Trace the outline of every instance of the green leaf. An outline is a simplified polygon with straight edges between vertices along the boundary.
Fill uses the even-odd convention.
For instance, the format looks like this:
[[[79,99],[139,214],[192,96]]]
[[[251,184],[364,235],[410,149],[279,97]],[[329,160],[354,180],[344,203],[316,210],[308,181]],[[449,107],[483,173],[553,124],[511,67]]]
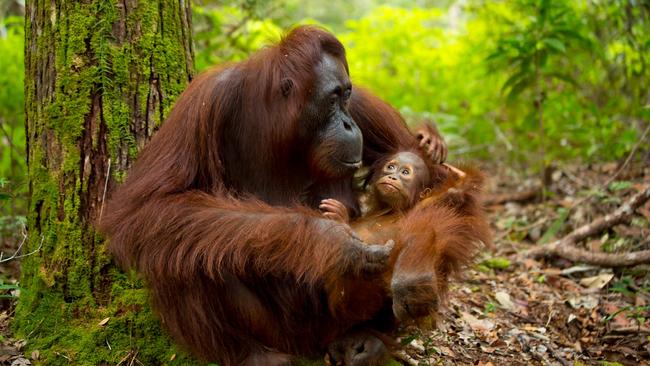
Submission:
[[[541,41],[545,44],[551,49],[556,51],[560,53],[564,53],[566,52],[566,48],[563,42],[560,40],[556,38],[545,38]]]
[[[518,96],[527,88],[533,84],[534,80],[534,75],[530,75],[520,80],[514,85],[513,85],[508,94],[507,97],[508,102],[512,102]]]
[[[574,86],[578,86],[578,84],[576,80],[571,76],[570,75],[558,72],[545,72],[544,75],[552,78],[559,79],[563,81],[573,85]]]
[[[544,244],[548,243],[551,239],[555,237],[556,235],[564,225],[565,222],[569,214],[569,210],[565,208],[559,208],[558,211],[559,216],[551,225],[539,241],[540,244]]]
[[[624,366],[624,365],[618,362],[603,361],[599,362],[604,366]]]
[[[403,338],[400,343],[404,346],[409,344],[410,343],[414,340],[418,338],[417,337],[416,335],[410,335]]]
[[[614,192],[628,189],[632,187],[632,182],[626,181],[615,181],[611,183],[610,183],[608,187],[609,189],[610,190]]]
[[[0,290],[16,290],[21,288],[17,285],[9,284],[0,284]]]
[[[493,269],[497,269],[504,270],[509,268],[511,264],[510,260],[506,258],[500,257],[497,257],[493,258],[487,259],[481,262],[481,265],[483,265],[489,268]]]
[[[515,73],[509,77],[503,85],[501,89],[502,94],[504,92],[519,82],[524,78],[533,76],[533,74],[529,72],[527,71],[529,70],[522,70]]]

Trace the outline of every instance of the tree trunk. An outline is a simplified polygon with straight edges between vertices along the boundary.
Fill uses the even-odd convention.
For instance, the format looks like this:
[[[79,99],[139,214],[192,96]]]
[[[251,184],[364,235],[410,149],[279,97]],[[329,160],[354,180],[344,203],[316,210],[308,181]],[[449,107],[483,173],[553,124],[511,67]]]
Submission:
[[[147,304],[147,296],[138,279],[115,268],[94,225],[100,216],[107,189],[122,178],[138,151],[150,138],[190,79],[193,71],[193,55],[191,39],[191,17],[189,0],[123,1],[97,0],[73,1],[55,0],[28,1],[26,9],[25,98],[29,188],[30,194],[28,225],[29,238],[22,253],[37,251],[23,259],[20,299],[17,308],[14,326],[18,337],[26,337],[29,351],[38,350],[43,363],[91,365],[108,364],[160,364],[174,358],[179,362],[186,363],[162,333]]]

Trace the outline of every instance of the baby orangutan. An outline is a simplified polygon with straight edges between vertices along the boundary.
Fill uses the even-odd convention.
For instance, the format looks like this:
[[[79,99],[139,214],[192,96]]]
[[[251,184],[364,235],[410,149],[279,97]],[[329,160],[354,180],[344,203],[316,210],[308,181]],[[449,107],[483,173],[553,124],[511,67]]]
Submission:
[[[421,194],[430,183],[430,175],[429,170],[422,158],[412,152],[404,151],[395,154],[388,159],[381,169],[374,173],[370,181],[370,193],[367,199],[368,210],[364,217],[364,221],[371,217],[403,212],[411,208],[419,199]],[[324,199],[319,207],[325,217],[344,223],[349,223],[349,216],[346,207],[340,202],[334,199]]]
[[[391,272],[386,274],[385,283],[392,293],[394,314],[399,320],[416,319],[429,314],[437,309],[439,301],[446,291],[449,274],[458,272],[464,264],[469,263],[480,245],[491,247],[490,230],[479,199],[483,181],[483,174],[475,168],[465,167],[466,173],[448,164],[428,165],[420,154],[409,151],[402,151],[388,157],[384,163],[379,163],[370,176],[368,191],[365,198],[367,208],[361,218],[351,221],[347,210],[341,202],[333,199],[323,199],[319,207],[325,217],[347,224],[362,241],[369,243],[396,243],[391,256]],[[428,301],[426,296],[433,296],[433,301]],[[418,299],[420,291],[423,295]]]
[[[491,245],[489,226],[480,202],[480,192],[483,185],[483,174],[477,169],[466,167],[461,171],[448,164],[428,164],[421,152],[401,151],[378,163],[372,168],[365,195],[365,209],[362,217],[350,221],[350,215],[343,204],[333,199],[324,199],[319,206],[325,217],[349,224],[351,229],[363,241],[369,243],[386,243],[395,241],[389,262],[389,269],[381,279],[349,282],[344,281],[330,284],[330,306],[336,307],[336,313],[341,315],[341,321],[355,321],[354,316],[366,311],[370,314],[382,314],[395,323],[416,321],[428,315],[435,315],[447,290],[450,276],[461,272],[465,265],[469,264],[480,247]],[[361,360],[351,359],[352,355],[357,358],[365,354],[358,349],[374,349],[382,344],[366,344],[356,338],[331,344],[327,355],[330,365],[367,365]],[[376,296],[383,291],[392,301],[386,304],[384,296]]]

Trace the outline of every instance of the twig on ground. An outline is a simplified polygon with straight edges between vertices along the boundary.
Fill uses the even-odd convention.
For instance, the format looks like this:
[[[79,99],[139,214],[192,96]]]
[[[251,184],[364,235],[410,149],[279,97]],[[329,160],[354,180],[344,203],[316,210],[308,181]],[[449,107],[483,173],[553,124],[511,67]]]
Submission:
[[[486,206],[502,204],[508,202],[523,202],[530,201],[538,197],[541,193],[541,188],[536,187],[526,190],[517,192],[494,195],[486,198],[483,202]]]
[[[574,362],[571,362],[563,357],[562,356],[557,347],[551,342],[550,342],[546,344],[548,348],[552,357],[556,359],[561,365],[566,366],[572,366]]]
[[[578,248],[574,245],[584,239],[623,222],[627,221],[633,214],[635,210],[650,199],[650,187],[645,187],[643,190],[636,194],[629,200],[611,214],[605,216],[597,219],[592,222],[574,230],[564,237],[549,244],[532,248],[522,254],[526,257],[559,256],[577,262],[582,262],[607,267],[630,266],[647,263],[650,263],[650,250],[639,251],[628,253],[609,253],[593,252]]]
[[[406,352],[399,350],[401,351],[396,351],[392,353],[392,356],[404,362],[408,365],[413,366],[417,366],[418,362],[407,354]]]
[[[499,241],[507,237],[514,232],[527,232],[532,229],[536,227],[544,225],[548,221],[555,218],[556,215],[552,214],[542,218],[531,224],[521,227],[514,227],[506,230],[502,233],[494,238],[494,242]]]
[[[650,122],[648,125],[642,134],[642,135],[633,147],[624,162],[620,167],[603,185],[604,187],[608,187],[610,183],[612,183],[621,173],[629,163],[634,155],[641,144],[645,139],[647,135],[650,130]]]
[[[650,130],[650,123],[644,131],[642,135],[631,150],[626,159],[619,169],[609,178],[600,186],[602,190],[606,190],[611,183],[618,177],[629,163],[634,155],[641,144],[645,139],[647,135]],[[574,201],[569,209],[572,210],[582,204],[592,199],[598,195],[594,193]]]
[[[627,334],[638,334],[636,335],[642,334],[640,333],[646,334],[650,333],[650,328],[646,327],[634,326],[628,326],[630,327],[626,327],[616,328],[611,330],[612,333]]]
[[[0,252],[0,264],[13,260],[29,256],[34,254],[39,251],[42,247],[44,240],[44,236],[41,237],[40,245],[36,249],[31,252],[24,254],[18,255],[21,250],[28,237],[25,231],[24,226],[22,232],[23,238],[18,247],[14,253],[10,257],[3,258],[5,252]]]
[[[64,358],[69,361],[71,361],[70,357],[66,356],[66,355],[56,351],[55,352],[56,355]]]

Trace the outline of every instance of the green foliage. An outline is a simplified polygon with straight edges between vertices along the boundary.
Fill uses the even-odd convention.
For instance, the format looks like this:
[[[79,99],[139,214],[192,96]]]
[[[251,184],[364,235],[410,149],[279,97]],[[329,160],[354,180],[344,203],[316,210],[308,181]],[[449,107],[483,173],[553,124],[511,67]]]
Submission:
[[[484,315],[488,315],[490,313],[494,313],[496,310],[496,306],[494,303],[490,302],[486,304],[484,309],[483,312]]]
[[[487,60],[502,66],[508,73],[508,78],[502,86],[502,91],[507,93],[508,98],[512,100],[531,88],[537,88],[537,93],[545,93],[547,89],[544,83],[561,82],[576,85],[575,79],[560,66],[571,66],[571,59],[568,52],[575,51],[580,45],[589,51],[593,51],[592,42],[583,35],[583,26],[575,11],[568,2],[561,2],[546,0],[522,0],[513,2],[521,13],[531,14],[533,16],[518,18],[503,18],[503,22],[510,25],[509,29],[497,40],[496,48]],[[537,98],[544,98],[541,94]]]
[[[581,159],[587,160],[619,158],[631,148],[649,114],[638,97],[650,83],[650,69],[638,67],[645,62],[646,42],[626,42],[622,22],[613,22],[602,16],[599,6],[573,1],[566,2],[518,0],[510,2],[470,2],[466,8],[403,8],[379,7],[364,17],[346,22],[347,30],[338,34],[347,46],[352,78],[359,85],[365,85],[400,109],[412,120],[428,117],[436,121],[450,141],[452,156],[470,151],[479,156],[502,156],[524,164],[537,156],[540,146],[545,140],[545,163]],[[633,25],[637,39],[648,39],[639,29],[648,25],[647,10],[635,8],[627,22]],[[634,92],[620,94],[610,87],[610,77],[620,84],[635,86]],[[628,62],[626,57],[634,58],[634,82],[631,74],[612,73]],[[601,32],[602,27],[619,29],[618,33]],[[540,105],[543,101],[543,126],[539,124]],[[611,56],[612,49],[627,53]]]
[[[497,257],[493,258],[487,259],[481,262],[481,266],[482,264],[488,268],[493,269],[505,270],[509,268],[511,264],[510,260],[506,258],[500,257]]]
[[[539,241],[540,244],[545,244],[549,242],[556,237],[558,233],[563,227],[567,219],[569,214],[569,210],[565,208],[560,208],[556,211],[558,216],[553,222],[544,234]]]
[[[628,296],[633,296],[634,294],[633,288],[634,284],[634,279],[629,276],[622,276],[619,280],[616,281],[609,287],[609,291],[614,292],[621,293]]]
[[[632,182],[628,181],[613,181],[608,187],[608,189],[614,192],[624,190],[626,190],[632,187]]]
[[[0,241],[16,237],[20,226],[24,223],[26,183],[26,165],[24,117],[23,78],[24,74],[23,55],[24,34],[22,17],[14,16],[0,18],[0,71],[0,76],[0,237]]]
[[[195,60],[197,70],[203,70],[210,66],[230,61],[239,61],[246,58],[251,53],[264,46],[278,41],[282,33],[281,28],[269,19],[261,19],[261,15],[268,11],[268,3],[260,1],[231,2],[227,5],[215,6],[194,6],[193,11],[194,35],[194,41],[198,51]]]
[[[14,299],[18,298],[18,293],[22,290],[18,285],[9,283],[4,283],[4,280],[0,279],[0,299]]]
[[[113,269],[108,275],[114,279],[111,290],[111,302],[102,306],[90,303],[85,299],[67,299],[59,293],[43,291],[21,291],[21,304],[35,304],[34,297],[39,297],[38,306],[18,308],[17,312],[26,312],[29,316],[17,316],[14,325],[30,335],[29,350],[39,350],[41,363],[49,365],[91,365],[128,363],[150,365],[164,364],[175,365],[197,365],[201,364],[177,348],[164,332],[149,305],[148,295],[141,281],[132,274],[128,275]]]
[[[444,9],[426,9],[416,8],[408,9],[380,7],[359,20],[352,20],[347,23],[348,31],[339,35],[348,49],[348,58],[353,82],[368,87],[397,107],[412,121],[427,117],[436,120],[452,146],[467,146],[472,142],[482,140],[476,144],[481,146],[488,140],[492,141],[496,138],[493,126],[483,121],[482,115],[498,108],[498,99],[493,95],[477,92],[484,87],[483,83],[496,83],[494,79],[480,68],[483,61],[481,53],[486,46],[462,35],[458,26],[447,19]],[[478,24],[475,29],[480,32],[485,24]]]

